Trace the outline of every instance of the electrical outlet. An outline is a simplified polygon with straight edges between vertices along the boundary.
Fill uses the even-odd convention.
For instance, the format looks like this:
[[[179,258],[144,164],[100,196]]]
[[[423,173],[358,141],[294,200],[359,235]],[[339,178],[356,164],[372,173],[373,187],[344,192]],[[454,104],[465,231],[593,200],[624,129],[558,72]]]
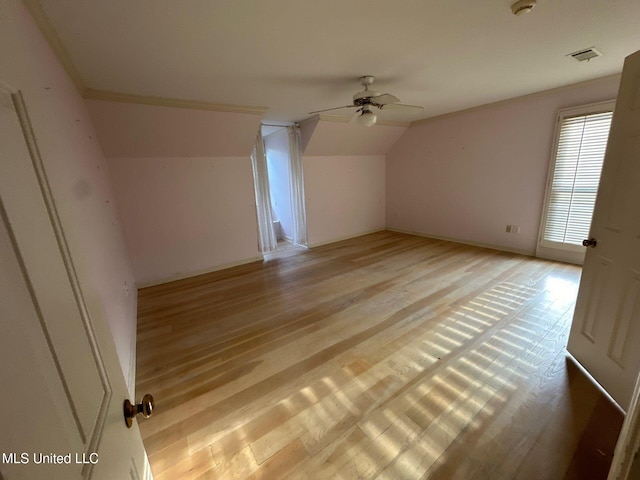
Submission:
[[[519,234],[520,232],[520,226],[518,225],[512,225],[511,228],[511,233]]]
[[[504,230],[508,233],[511,233],[512,231],[512,225],[506,225],[506,229]]]

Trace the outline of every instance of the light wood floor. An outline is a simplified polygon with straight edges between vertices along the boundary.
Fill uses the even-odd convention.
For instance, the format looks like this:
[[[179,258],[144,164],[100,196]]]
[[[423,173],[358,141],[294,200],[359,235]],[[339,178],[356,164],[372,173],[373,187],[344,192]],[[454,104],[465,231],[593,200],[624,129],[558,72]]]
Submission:
[[[156,480],[215,479],[505,479],[605,479],[623,416],[566,356],[565,347],[580,274],[578,267],[451,243],[389,232],[381,232],[262,263],[256,263],[142,290],[139,294],[138,397],[147,392],[156,396],[156,414],[139,422]]]

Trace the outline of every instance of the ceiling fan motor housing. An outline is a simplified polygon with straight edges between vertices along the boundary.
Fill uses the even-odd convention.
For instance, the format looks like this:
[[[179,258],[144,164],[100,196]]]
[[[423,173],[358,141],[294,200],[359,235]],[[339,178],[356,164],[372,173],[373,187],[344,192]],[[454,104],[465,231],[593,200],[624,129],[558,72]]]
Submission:
[[[363,101],[365,99],[380,96],[380,91],[368,90],[369,86],[373,84],[375,80],[375,76],[369,75],[361,76],[359,79],[360,84],[366,88],[364,90],[357,93],[353,96],[354,104],[360,106],[365,104],[369,102]]]
[[[528,13],[536,6],[537,0],[519,0],[511,5],[511,9],[513,14],[518,16],[523,14]]]
[[[373,84],[375,80],[375,76],[371,75],[364,75],[366,76],[361,76],[359,79],[360,84],[366,87]]]
[[[380,92],[374,91],[364,91],[354,95],[353,100],[354,105],[359,106],[367,105],[371,103],[371,102],[375,97],[380,96]]]

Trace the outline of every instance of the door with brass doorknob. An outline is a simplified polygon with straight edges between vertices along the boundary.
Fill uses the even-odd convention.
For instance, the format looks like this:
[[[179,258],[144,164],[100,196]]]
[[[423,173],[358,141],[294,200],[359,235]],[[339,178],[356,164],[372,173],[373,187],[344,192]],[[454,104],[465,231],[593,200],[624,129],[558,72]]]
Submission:
[[[638,320],[640,303],[640,161],[640,50],[626,59],[610,131],[589,237],[582,244],[587,247],[578,296],[567,349],[624,410],[629,408],[640,366],[640,327]]]
[[[49,480],[53,479],[76,480],[153,479],[137,424],[128,429],[122,422],[122,402],[129,392],[104,310],[94,307],[96,291],[74,262],[78,257],[84,261],[86,252],[80,252],[77,245],[67,241],[50,185],[44,172],[50,161],[51,148],[38,149],[36,136],[35,127],[47,127],[43,117],[32,124],[28,119],[25,103],[19,93],[9,94],[0,84],[0,243],[0,412],[0,450],[3,456],[0,466],[0,479]],[[63,119],[70,120],[65,112],[57,112]],[[0,30],[5,20],[0,18]]]
[[[154,400],[152,394],[145,394],[139,404],[135,405],[131,403],[129,399],[124,400],[123,410],[125,421],[128,428],[131,428],[135,417],[140,414],[146,419],[152,415],[154,408]]]

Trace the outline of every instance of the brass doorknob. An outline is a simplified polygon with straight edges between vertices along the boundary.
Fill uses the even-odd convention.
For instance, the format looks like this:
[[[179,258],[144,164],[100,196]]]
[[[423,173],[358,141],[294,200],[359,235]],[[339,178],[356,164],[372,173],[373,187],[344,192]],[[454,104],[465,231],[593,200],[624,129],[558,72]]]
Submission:
[[[139,404],[133,405],[127,398],[124,402],[123,411],[124,409],[124,416],[127,427],[131,428],[134,419],[138,414],[142,414],[146,419],[152,415],[154,407],[154,400],[152,394],[145,394]]]
[[[582,245],[586,247],[590,247],[595,248],[597,244],[597,240],[593,238],[589,239],[587,239],[583,240]]]

